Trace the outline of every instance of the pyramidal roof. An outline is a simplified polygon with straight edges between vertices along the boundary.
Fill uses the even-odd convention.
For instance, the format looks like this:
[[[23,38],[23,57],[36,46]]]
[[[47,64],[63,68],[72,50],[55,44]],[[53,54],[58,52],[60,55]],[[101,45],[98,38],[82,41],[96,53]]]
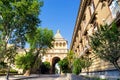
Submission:
[[[57,32],[54,37],[56,39],[64,39],[60,33],[60,30],[57,30]]]

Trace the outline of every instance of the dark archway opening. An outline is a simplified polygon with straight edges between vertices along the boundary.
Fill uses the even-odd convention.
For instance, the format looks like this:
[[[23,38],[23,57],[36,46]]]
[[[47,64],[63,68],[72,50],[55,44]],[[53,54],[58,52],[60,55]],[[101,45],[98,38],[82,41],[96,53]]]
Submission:
[[[55,74],[55,68],[56,62],[57,64],[60,60],[60,58],[58,57],[54,57],[52,60],[52,64],[51,73],[54,74]]]

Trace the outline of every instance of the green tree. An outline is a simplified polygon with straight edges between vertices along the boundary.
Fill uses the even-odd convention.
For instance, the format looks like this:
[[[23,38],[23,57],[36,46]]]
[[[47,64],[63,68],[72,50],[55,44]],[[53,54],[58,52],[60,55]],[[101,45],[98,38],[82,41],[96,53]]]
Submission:
[[[75,58],[77,59],[74,59],[73,63],[73,67],[72,72],[77,75],[81,72],[82,66],[81,68],[81,63],[79,58]]]
[[[40,21],[38,18],[40,6],[42,5],[42,3],[38,1],[40,0],[33,0],[29,1],[21,0],[1,0],[0,3],[0,12],[1,18],[2,16],[0,23],[1,21],[0,26],[0,42],[2,47],[0,48],[2,52],[6,53],[5,52],[6,50],[8,45],[6,44],[14,44],[16,46],[23,47],[25,44],[25,34],[27,33],[34,32],[35,28],[36,30],[36,24],[37,26]]]
[[[63,73],[65,73],[70,72],[69,63],[68,59],[67,58],[63,58],[65,59],[59,61],[58,64],[60,67]]]
[[[17,54],[16,48],[17,50],[16,46],[12,45],[8,45],[5,52],[4,59],[3,60],[7,63],[7,67],[8,71],[7,69],[7,74],[6,78],[8,79],[9,77],[9,73],[11,68],[11,64],[13,64],[15,59],[15,55]]]
[[[72,65],[74,64],[72,64],[75,57],[75,53],[73,51],[69,51],[67,54],[67,58],[69,62],[69,68],[71,68],[72,70]]]
[[[33,57],[34,57],[32,53],[27,53],[29,54],[20,54],[16,55],[15,60],[15,64],[17,68],[25,70],[29,69],[31,66],[33,61]]]
[[[24,46],[26,42],[25,34],[33,32],[31,33],[33,33],[35,29],[36,30],[37,27],[36,27],[40,22],[39,18],[38,17],[38,16],[40,12],[40,7],[42,6],[43,2],[40,0],[0,0],[0,55],[2,58],[6,58],[7,55],[6,54],[10,52],[11,52],[11,49],[7,49],[9,43],[10,44],[14,45],[14,49],[12,51],[15,50],[16,50],[16,48],[20,47],[24,47]],[[8,80],[8,77],[7,78]]]
[[[118,64],[118,61],[120,57],[120,30],[114,22],[111,26],[106,25],[102,26],[99,27],[97,32],[94,33],[92,37],[91,35],[90,41],[90,45],[92,49],[93,54],[94,53],[99,57],[104,60],[106,60],[113,64],[117,70],[118,69],[120,72],[120,68]]]
[[[81,72],[82,69],[87,69],[87,72],[89,72],[89,67],[91,66],[92,62],[92,60],[86,57],[82,57],[80,58],[76,58],[74,59],[72,64],[73,64],[72,68],[72,72],[77,75]]]
[[[36,63],[37,60],[42,58],[42,54],[43,56],[44,54],[47,49],[52,47],[53,46],[52,43],[53,39],[54,41],[53,36],[53,31],[51,30],[46,29],[48,28],[37,28],[37,30],[33,32],[36,34],[31,34],[31,33],[26,35],[28,43],[30,44],[30,52],[33,52],[34,56],[34,61],[32,62],[31,69],[33,68],[35,63]],[[31,71],[30,68],[29,70]],[[41,62],[40,63],[41,65]]]
[[[87,69],[87,73],[89,73],[89,67],[91,66],[92,62],[92,60],[86,56],[88,56],[89,55],[82,57],[80,59],[80,64],[82,69]]]

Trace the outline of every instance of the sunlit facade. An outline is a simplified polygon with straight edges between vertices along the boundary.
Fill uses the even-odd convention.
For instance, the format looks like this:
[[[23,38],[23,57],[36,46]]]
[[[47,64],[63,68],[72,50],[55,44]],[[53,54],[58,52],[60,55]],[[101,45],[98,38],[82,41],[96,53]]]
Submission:
[[[116,22],[119,27],[120,25],[120,0],[81,0],[79,9],[78,14],[76,21],[76,23],[75,25],[73,34],[71,43],[70,48],[72,50],[80,57],[85,56],[89,58],[93,61],[92,65],[89,68],[89,74],[94,75],[92,74],[99,75],[110,75],[114,76],[115,74],[115,76],[120,75],[118,72],[111,63],[107,62],[104,61],[100,59],[92,53],[91,54],[91,49],[89,45],[89,39],[88,39],[90,35],[92,35],[93,32],[97,31],[97,29],[102,23],[102,25],[105,24],[112,25],[110,24],[114,21]],[[82,69],[82,73],[84,73],[88,72],[85,68],[83,71]]]
[[[43,62],[48,61],[46,62],[50,62],[51,68],[50,73],[54,74],[55,72],[55,68],[57,68],[58,69],[58,73],[60,73],[60,71],[56,66],[56,65],[58,62],[59,61],[65,58],[66,57],[67,57],[68,50],[67,46],[68,44],[67,40],[64,39],[60,33],[60,32],[58,29],[57,32],[54,37],[54,41],[52,42],[53,46],[52,48],[47,50],[45,54],[43,55],[42,60]]]
[[[52,65],[52,61],[54,57],[57,57],[61,59],[61,60],[67,56],[68,49],[67,46],[68,45],[67,40],[64,39],[60,33],[60,31],[58,30],[54,37],[54,41],[52,42],[53,46],[52,48],[47,50],[42,59],[43,62],[46,61],[50,62]]]

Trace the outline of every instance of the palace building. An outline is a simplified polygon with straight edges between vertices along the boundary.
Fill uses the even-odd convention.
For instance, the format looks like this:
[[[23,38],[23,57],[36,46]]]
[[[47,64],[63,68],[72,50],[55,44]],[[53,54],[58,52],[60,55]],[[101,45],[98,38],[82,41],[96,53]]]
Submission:
[[[44,61],[50,62],[51,68],[50,73],[54,74],[55,72],[55,67],[56,63],[59,63],[57,62],[63,59],[67,56],[68,50],[68,44],[67,40],[64,39],[60,33],[60,30],[57,30],[57,32],[54,36],[54,41],[52,42],[53,46],[52,48],[46,50],[44,54],[43,56],[42,54],[42,62],[46,62]],[[26,50],[22,49],[21,48],[16,51],[20,53],[18,54],[25,54],[25,50],[28,52],[29,50],[30,49],[25,49]],[[23,73],[23,69],[19,69],[15,67],[17,66],[13,65],[11,65],[12,68],[18,71],[18,73]],[[35,69],[37,68],[33,69],[33,72],[37,70]]]
[[[63,59],[67,56],[68,50],[67,46],[68,44],[67,40],[64,39],[60,33],[60,30],[57,30],[57,32],[54,37],[54,41],[52,42],[53,46],[53,48],[47,50],[42,59],[43,63],[45,61],[50,62],[51,66],[52,66],[52,70],[51,73],[54,73],[55,71],[55,64],[59,61]]]
[[[91,52],[91,49],[89,45],[89,41],[88,39],[90,35],[92,35],[93,32],[97,31],[98,26],[106,24],[111,25],[111,24],[114,20],[117,24],[117,26],[120,26],[120,0],[81,0],[80,4],[76,21],[74,29],[71,43],[70,48],[70,50],[72,50],[80,57],[85,56],[93,60],[91,67],[90,65],[89,69],[89,74],[94,75],[106,75],[111,76],[109,75],[115,76],[120,75],[113,65],[111,63],[107,62],[106,62],[102,60],[96,56]],[[88,71],[86,70],[82,70],[82,73],[87,73]],[[120,63],[119,64],[120,66]]]

